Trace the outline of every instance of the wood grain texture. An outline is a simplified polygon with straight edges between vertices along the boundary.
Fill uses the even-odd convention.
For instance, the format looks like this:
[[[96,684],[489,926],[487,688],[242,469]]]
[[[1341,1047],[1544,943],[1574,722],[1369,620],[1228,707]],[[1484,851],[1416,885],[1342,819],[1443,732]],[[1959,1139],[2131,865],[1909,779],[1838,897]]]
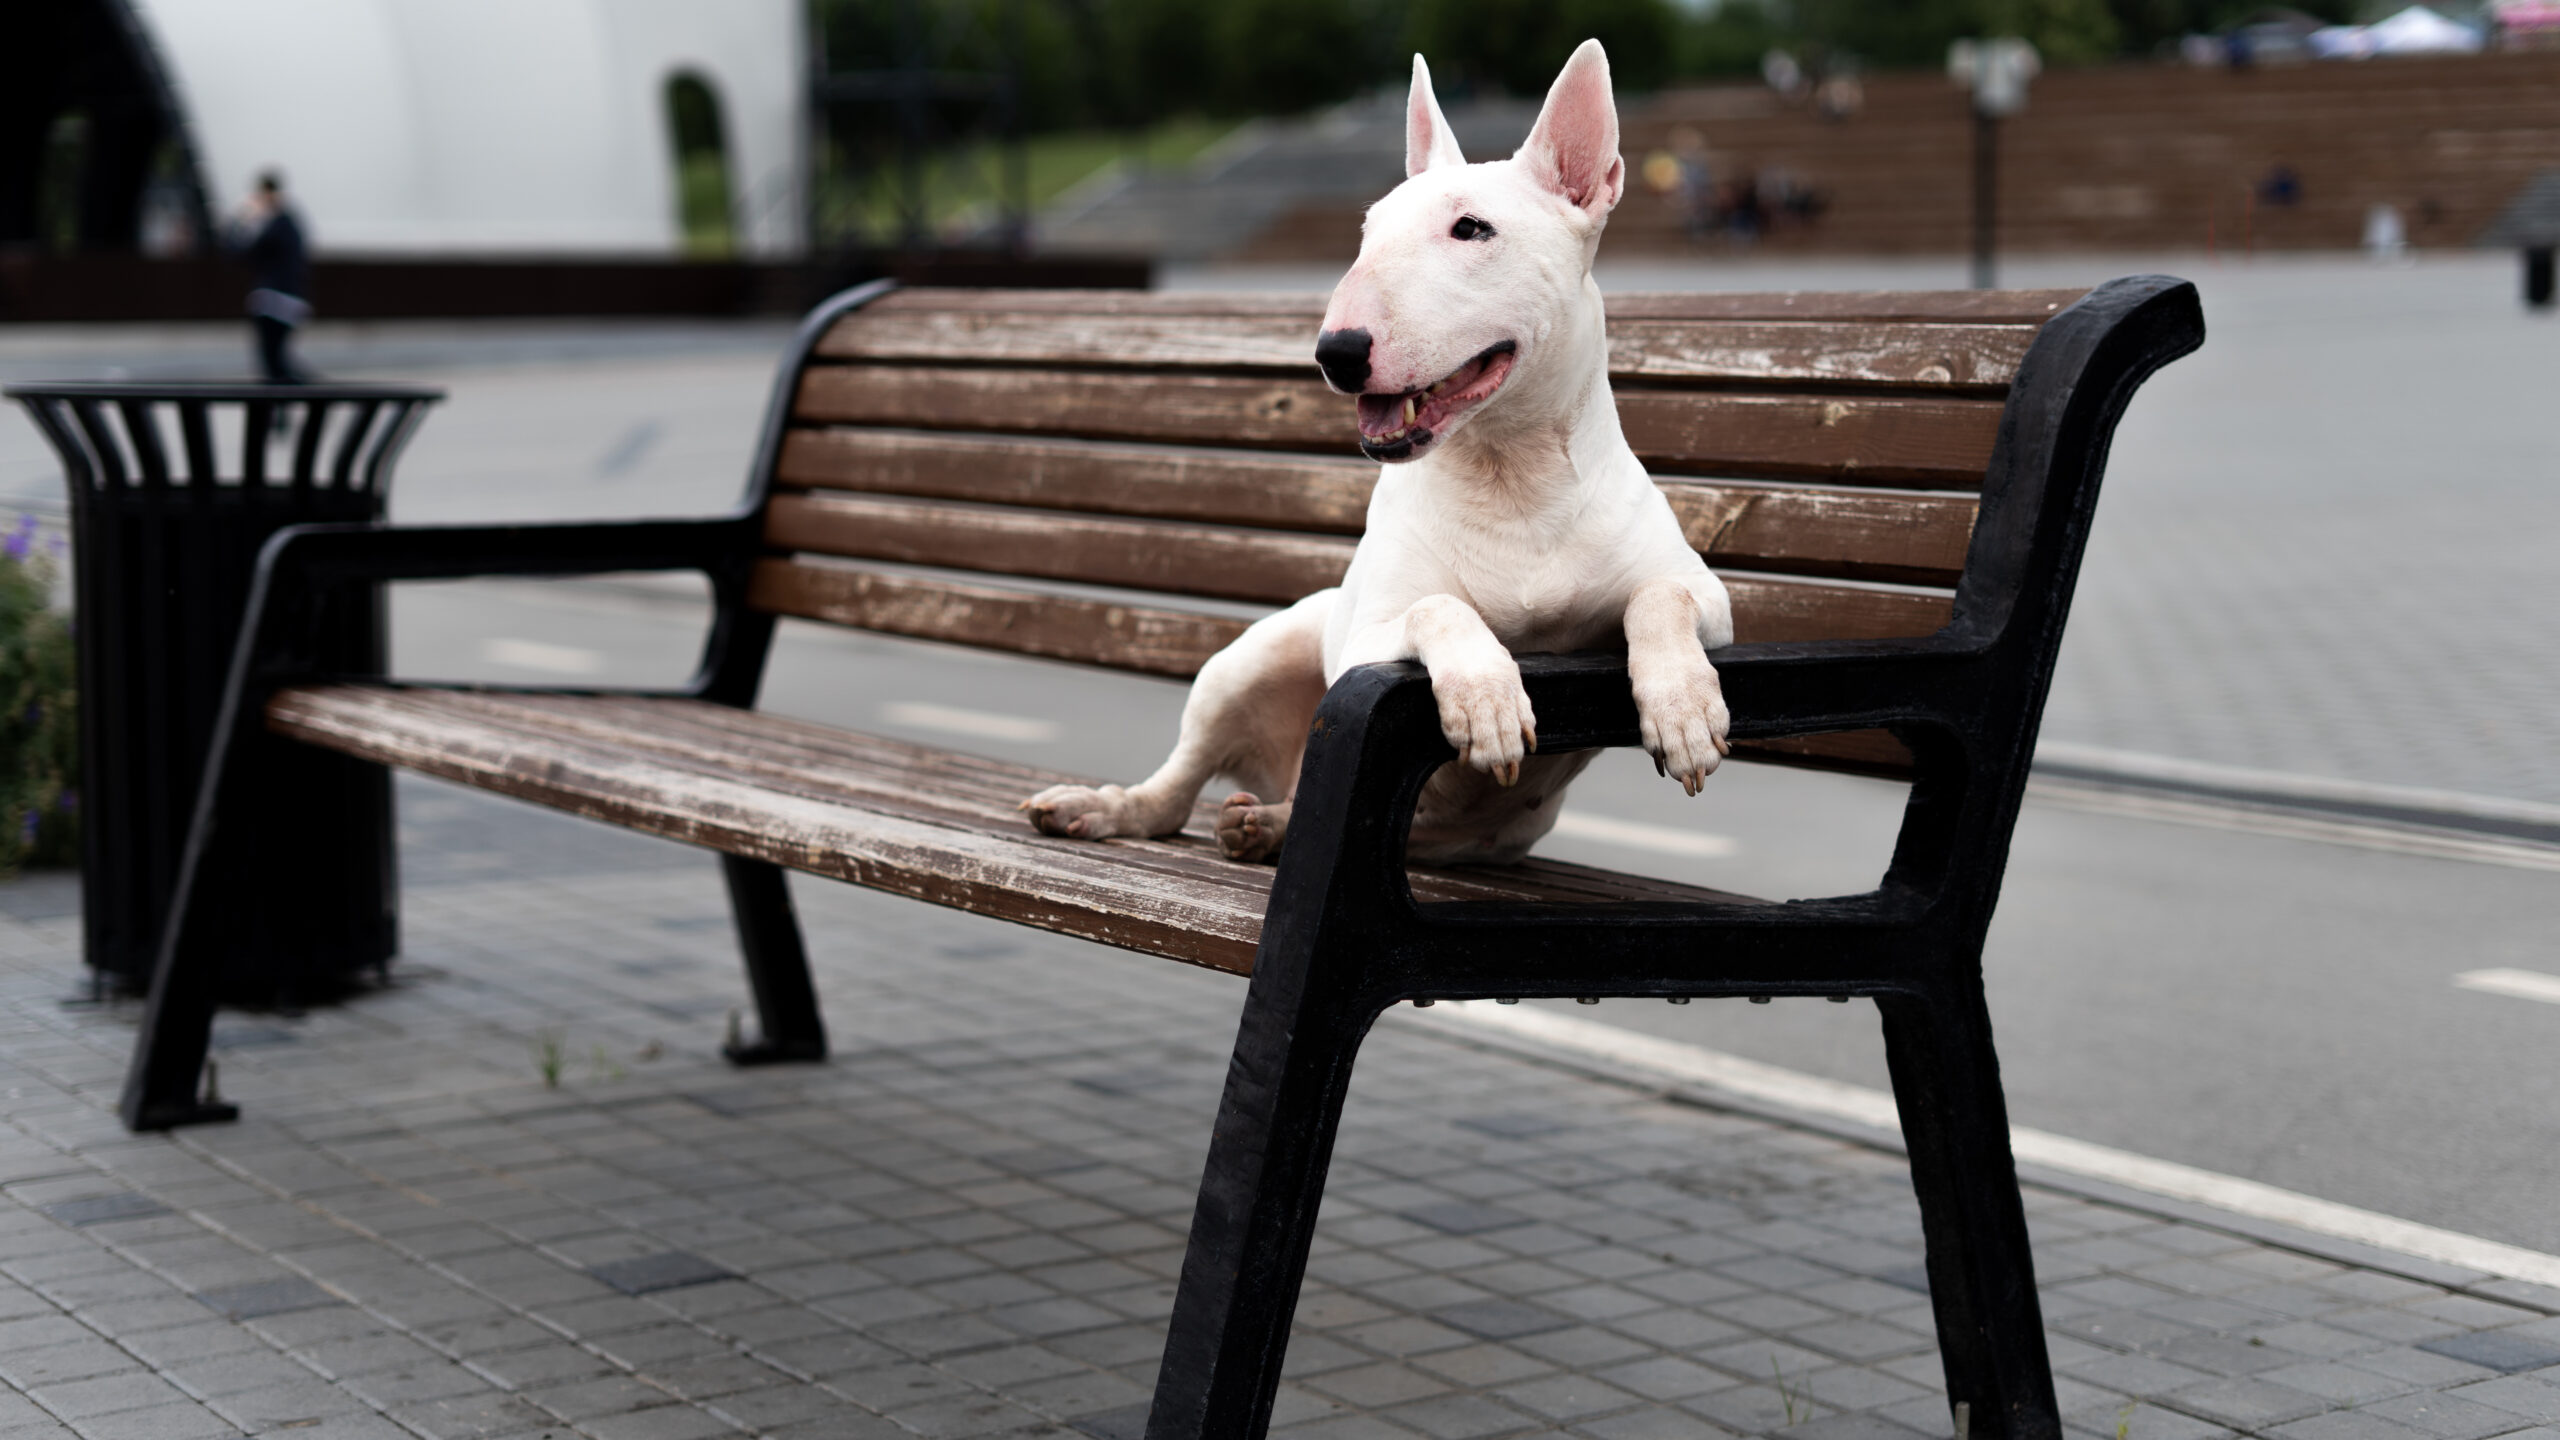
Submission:
[[[284,736],[662,836],[978,913],[1238,974],[1249,974],[1274,871],[1225,861],[1199,832],[1213,813],[1203,805],[1182,837],[1085,843],[1036,835],[1013,808],[1016,801],[1066,776],[697,701],[327,685],[283,690],[268,703],[267,728]],[[1730,903],[1744,898],[1549,861],[1504,869],[1413,870],[1417,900],[1507,900],[1558,903],[1651,899]]]
[[[896,634],[1186,679],[1212,654],[1242,632],[1244,622],[1175,609],[1106,604],[1073,597],[1045,596],[842,566],[771,560],[759,563],[751,584],[750,603],[769,612]],[[1893,776],[1908,775],[1909,753],[1887,733],[1876,731],[1737,743],[1737,751],[1758,758]],[[1838,624],[1837,615],[1814,620],[1785,593],[1750,597],[1756,603],[1740,630],[1745,641],[1826,638],[1806,632]],[[1876,635],[1929,633],[1946,619],[1946,602],[1938,597],[1867,591],[1887,598],[1859,619]],[[1748,593],[1753,582],[1736,577],[1733,587]]]
[[[1207,658],[1243,632],[1245,621],[1173,608],[1119,604],[845,566],[767,558],[755,566],[746,603],[761,611],[879,632],[1179,678],[1190,678]]]
[[[842,490],[1351,535],[1359,534],[1380,467],[1370,462],[1267,452],[849,427],[792,430],[785,438],[776,480],[785,489]],[[1669,478],[1660,481],[1691,542],[1714,564],[1798,574],[1951,586],[1960,573],[1978,502],[1968,495]]]
[[[843,494],[782,494],[768,503],[766,540],[779,549],[1282,605],[1339,582],[1357,543],[1348,537],[892,497]]]
[[[1132,378],[1085,371],[995,370],[923,365],[851,364],[813,366],[802,376],[794,416],[804,423],[860,424],[1298,450],[1321,455],[1356,455],[1356,426],[1351,403],[1314,380],[1175,373]],[[1995,400],[1888,396],[1749,394],[1628,388],[1617,394],[1622,425],[1635,452],[1656,471],[1740,478],[1828,478],[1846,483],[1978,490],[2003,408]]]
[[[1185,611],[1175,603],[1159,608],[832,565],[771,559],[760,562],[751,579],[748,603],[756,609],[874,630],[1163,674],[1188,675],[1243,628],[1242,622]],[[1241,532],[1194,551],[1174,527],[1143,536],[1143,546],[1114,536],[1114,527],[1145,524],[1063,516],[1045,521],[1030,512],[1000,511],[1005,528],[947,527],[917,520],[893,543],[849,543],[823,554],[1138,588],[1145,579],[1210,574],[1222,563],[1282,570],[1290,558],[1242,555],[1247,544],[1288,539],[1268,532]],[[1930,634],[1948,622],[1953,600],[1944,592],[1878,588],[1730,572],[1722,576],[1732,602],[1738,642],[1900,638]],[[1169,599],[1188,594],[1287,603],[1339,580],[1339,569],[1311,584],[1256,594],[1241,581],[1215,580],[1215,588],[1162,586]],[[1011,563],[1019,545],[1079,527],[1082,537],[1033,565]],[[838,511],[887,510],[921,504],[842,497]],[[772,538],[783,544],[820,527],[777,524]],[[1333,554],[1346,561],[1350,546],[1333,541]],[[1058,557],[1096,562],[1082,570]]]
[[[1759,740],[1733,741],[1735,755],[1766,762],[1872,775],[1890,779],[1909,780],[1913,763],[1910,750],[1888,730],[1861,730]]]
[[[784,488],[840,489],[1355,535],[1361,532],[1379,467],[1363,459],[1207,448],[831,426],[787,432],[777,465],[776,482]]]
[[[2019,324],[1842,318],[1760,319],[1612,315],[1608,331],[1610,371],[1615,378],[1751,384],[1792,383],[1941,390],[1995,390],[2009,384],[2036,328]],[[829,360],[1093,367],[1111,369],[1232,369],[1311,375],[1320,306],[1289,314],[1204,315],[1147,311],[1003,311],[890,306],[885,302],[848,315],[823,340],[819,353]]]
[[[1829,319],[2039,325],[2088,292],[2081,288],[2016,290],[1718,292],[1714,291],[1614,292],[1604,297],[1609,318],[1782,320]],[[861,314],[896,315],[929,312],[979,312],[1002,316],[1079,315],[1179,316],[1207,320],[1235,317],[1283,318],[1311,327],[1319,323],[1327,298],[1324,294],[1253,291],[1016,290],[1004,289],[914,288],[896,292],[865,307]]]

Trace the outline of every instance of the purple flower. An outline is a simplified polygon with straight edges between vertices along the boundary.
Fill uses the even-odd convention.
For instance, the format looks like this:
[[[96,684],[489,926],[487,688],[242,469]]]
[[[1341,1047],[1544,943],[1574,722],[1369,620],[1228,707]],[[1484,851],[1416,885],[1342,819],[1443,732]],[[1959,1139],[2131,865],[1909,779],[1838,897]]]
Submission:
[[[77,809],[77,791],[65,788],[58,797],[58,808],[66,813],[74,813]]]
[[[40,812],[32,807],[25,812],[22,830],[22,844],[32,845],[36,840],[40,818]]]

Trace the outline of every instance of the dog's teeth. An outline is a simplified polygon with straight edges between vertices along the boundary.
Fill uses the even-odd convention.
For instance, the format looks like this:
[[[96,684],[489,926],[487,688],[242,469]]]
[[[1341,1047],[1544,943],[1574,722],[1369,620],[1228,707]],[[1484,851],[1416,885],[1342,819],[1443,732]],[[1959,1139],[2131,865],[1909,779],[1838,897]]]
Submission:
[[[1407,396],[1404,401],[1403,408],[1403,417],[1408,427],[1415,421],[1417,414],[1417,408],[1413,396]]]

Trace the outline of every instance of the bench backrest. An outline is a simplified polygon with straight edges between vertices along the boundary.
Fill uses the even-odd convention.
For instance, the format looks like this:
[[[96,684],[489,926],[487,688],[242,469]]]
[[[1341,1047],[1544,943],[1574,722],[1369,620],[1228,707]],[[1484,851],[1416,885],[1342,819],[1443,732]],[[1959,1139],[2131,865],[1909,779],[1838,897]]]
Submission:
[[[835,320],[810,351],[774,461],[764,532],[772,554],[756,566],[749,603],[767,612],[1162,675],[1187,676],[1244,626],[1230,601],[1281,604],[1340,580],[1379,468],[1357,456],[1350,400],[1326,391],[1311,356],[1324,301],[1319,296],[922,290],[894,292]],[[1699,550],[1730,587],[1739,642],[1926,636],[1947,622],[2009,386],[2037,330],[2081,291],[1837,294],[1620,294],[1608,300],[1612,377],[1624,428]],[[1865,731],[1791,743],[1786,758],[1891,771],[1907,757],[1889,735]]]

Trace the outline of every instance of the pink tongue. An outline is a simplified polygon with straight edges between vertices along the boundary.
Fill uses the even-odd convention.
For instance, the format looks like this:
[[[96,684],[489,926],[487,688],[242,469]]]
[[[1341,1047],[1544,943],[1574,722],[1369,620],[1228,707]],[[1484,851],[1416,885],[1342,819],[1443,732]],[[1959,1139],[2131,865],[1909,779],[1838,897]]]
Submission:
[[[1364,394],[1358,397],[1358,411],[1360,427],[1364,434],[1379,435],[1391,433],[1403,427],[1404,396],[1398,395],[1384,395]]]

